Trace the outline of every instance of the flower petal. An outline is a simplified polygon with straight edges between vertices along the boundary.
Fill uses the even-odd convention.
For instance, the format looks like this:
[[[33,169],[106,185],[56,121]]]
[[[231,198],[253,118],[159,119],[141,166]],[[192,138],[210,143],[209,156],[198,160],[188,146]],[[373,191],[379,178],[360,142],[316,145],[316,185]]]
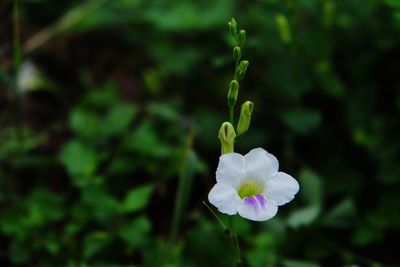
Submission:
[[[223,184],[221,185],[230,186],[236,188],[238,187],[242,178],[245,174],[245,161],[243,156],[237,153],[228,153],[220,156],[219,163],[217,168],[216,175],[217,182]]]
[[[220,183],[216,183],[209,193],[208,198],[209,202],[215,206],[216,207],[217,207],[220,212],[225,213],[229,215],[233,215],[237,213],[238,208],[241,203],[241,200],[236,191],[234,188],[222,185]]]
[[[247,219],[255,221],[265,221],[270,219],[276,215],[278,209],[277,205],[276,205],[269,200],[265,198],[261,195],[257,195],[252,197],[247,197],[243,199],[241,204],[238,209],[239,215]]]
[[[273,155],[269,153],[265,150],[261,148],[252,149],[252,150],[244,156],[246,165],[247,177],[264,181],[271,178],[278,172],[279,164],[277,158]]]
[[[270,200],[278,206],[283,205],[291,201],[299,190],[299,183],[291,176],[283,172],[278,172],[271,180],[266,181],[266,190],[265,197]]]

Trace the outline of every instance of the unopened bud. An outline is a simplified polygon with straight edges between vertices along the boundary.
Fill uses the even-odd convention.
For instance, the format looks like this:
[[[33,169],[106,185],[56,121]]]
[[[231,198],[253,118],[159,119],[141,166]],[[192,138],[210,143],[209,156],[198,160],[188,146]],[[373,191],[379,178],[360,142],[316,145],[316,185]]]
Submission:
[[[241,105],[241,111],[237,127],[237,131],[238,135],[239,136],[246,132],[248,129],[250,125],[251,117],[254,107],[254,105],[251,101],[247,101]]]
[[[236,61],[234,62],[239,62],[241,58],[241,50],[239,46],[235,46],[237,47],[234,47],[233,52],[233,59]]]
[[[232,35],[236,38],[237,32],[237,24],[235,19],[233,17],[230,22],[228,22],[229,29]]]
[[[243,29],[239,31],[238,40],[239,46],[242,46],[244,43],[246,38],[246,34],[245,29],[244,31]]]
[[[228,105],[229,107],[233,107],[236,104],[237,100],[238,92],[239,88],[239,84],[237,80],[233,80],[230,82],[229,89],[227,97],[228,101]]]
[[[221,154],[232,153],[234,152],[234,145],[236,134],[234,128],[231,123],[227,122],[224,122],[221,126],[219,131],[218,138],[220,139],[221,145]]]
[[[246,71],[249,65],[249,62],[247,60],[244,60],[240,61],[239,65],[236,71],[236,77],[238,81],[239,79],[239,81],[243,79],[246,73]]]

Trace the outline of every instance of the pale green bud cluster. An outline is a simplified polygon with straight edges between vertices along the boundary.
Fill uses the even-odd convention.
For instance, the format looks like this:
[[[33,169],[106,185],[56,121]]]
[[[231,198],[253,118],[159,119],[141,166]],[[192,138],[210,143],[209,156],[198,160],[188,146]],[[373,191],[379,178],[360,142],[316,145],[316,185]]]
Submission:
[[[235,132],[234,126],[235,116],[234,109],[236,105],[240,86],[239,82],[245,77],[249,62],[248,60],[242,60],[242,48],[246,40],[246,31],[242,29],[238,31],[236,22],[233,18],[228,24],[230,32],[236,42],[233,49],[233,58],[235,65],[234,77],[230,82],[227,97],[227,102],[229,109],[229,122],[224,122],[221,126],[218,137],[221,142],[221,152],[222,154],[234,152],[234,144],[238,137],[246,132],[250,126],[251,116],[255,105],[251,101],[247,101],[242,104],[239,120]]]

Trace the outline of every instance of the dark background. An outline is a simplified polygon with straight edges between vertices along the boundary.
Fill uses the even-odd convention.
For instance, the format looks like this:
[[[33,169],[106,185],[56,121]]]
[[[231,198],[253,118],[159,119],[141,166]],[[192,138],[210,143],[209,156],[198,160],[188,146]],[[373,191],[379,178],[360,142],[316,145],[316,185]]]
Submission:
[[[124,0],[74,1],[26,0],[18,3],[19,18],[13,21],[14,1],[0,1],[0,266],[231,266],[233,253],[222,229],[202,204],[214,182],[220,149],[217,135],[220,124],[228,118],[226,95],[234,67],[231,54],[233,42],[226,24],[233,16],[248,33],[242,56],[251,62],[239,93],[239,105],[246,100],[254,101],[255,106],[250,129],[237,143],[236,150],[243,154],[256,147],[262,147],[279,158],[281,170],[299,179],[301,189],[294,201],[282,207],[274,219],[262,223],[250,222],[235,215],[234,228],[238,234],[245,266],[313,267],[318,266],[400,266],[398,253],[400,218],[400,1],[392,0],[286,0],[232,1]],[[13,32],[20,27],[21,42],[13,42]],[[13,44],[21,44],[21,60]]]

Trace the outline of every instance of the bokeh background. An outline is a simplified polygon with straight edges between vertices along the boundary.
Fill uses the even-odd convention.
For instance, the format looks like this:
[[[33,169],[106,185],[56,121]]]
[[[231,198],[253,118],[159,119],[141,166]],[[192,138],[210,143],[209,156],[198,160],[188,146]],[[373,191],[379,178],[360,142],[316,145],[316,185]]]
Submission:
[[[250,100],[256,103],[251,128],[235,147],[239,153],[247,153],[251,148],[262,147],[278,157],[281,170],[297,177],[302,187],[294,202],[282,207],[275,218],[264,223],[249,222],[237,216],[232,220],[239,237],[245,266],[315,267],[320,266],[399,266],[400,214],[400,0],[260,0],[256,1],[102,0],[69,1],[21,0],[15,14],[15,1],[0,2],[0,266],[232,266],[232,249],[220,226],[202,204],[214,182],[220,149],[217,135],[220,124],[227,119],[226,93],[234,68],[231,53],[233,42],[226,24],[233,16],[248,33],[243,55],[251,63],[239,93],[239,103]],[[20,27],[20,41],[13,38]]]

